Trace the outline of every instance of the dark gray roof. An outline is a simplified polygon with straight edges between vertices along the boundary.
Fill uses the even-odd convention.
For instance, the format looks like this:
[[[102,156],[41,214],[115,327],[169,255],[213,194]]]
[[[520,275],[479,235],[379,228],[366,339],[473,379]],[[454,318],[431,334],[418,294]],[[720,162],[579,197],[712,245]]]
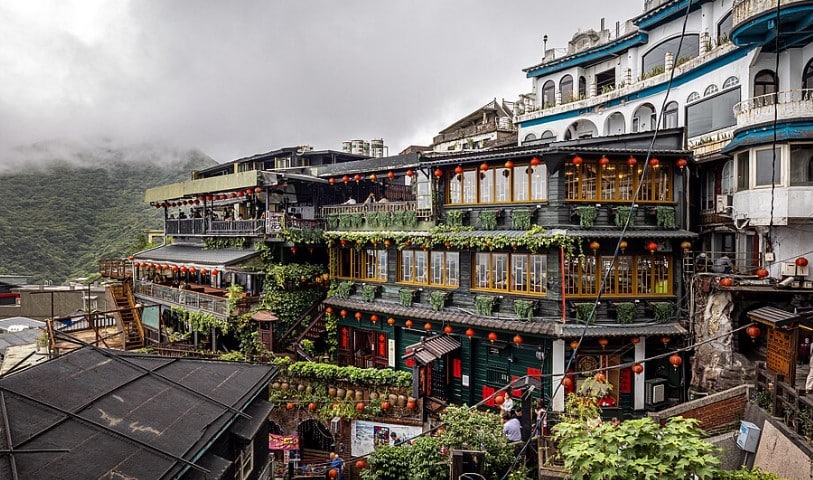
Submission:
[[[809,325],[813,319],[813,312],[798,313],[790,312],[771,306],[766,306],[746,312],[749,319],[777,327],[780,327],[792,323],[800,322]]]
[[[0,379],[0,387],[11,424],[0,424],[7,435],[0,435],[0,450],[15,450],[15,455],[0,455],[0,478],[13,479],[11,462],[15,463],[18,479],[135,478],[140,479],[180,478],[185,470],[204,457],[213,442],[223,434],[252,402],[265,392],[276,371],[273,366],[140,355],[85,347]],[[41,450],[37,453],[23,453],[27,450]]]
[[[224,248],[220,249],[205,249],[200,246],[194,245],[171,244],[140,252],[135,254],[135,258],[142,261],[165,262],[184,264],[193,264],[203,266],[223,266],[234,265],[252,258],[258,256],[259,252],[253,249]]]
[[[407,358],[414,357],[420,365],[426,365],[461,347],[460,341],[456,338],[446,334],[442,334],[426,338],[422,338],[421,342],[407,346],[404,351],[409,352],[402,358]]]
[[[618,324],[606,325],[590,325],[586,327],[582,324],[573,323],[562,325],[561,332],[561,336],[565,338],[574,338],[580,336],[584,331],[584,336],[593,338],[598,337],[641,336],[684,335],[688,333],[687,330],[677,323]]]
[[[370,158],[362,160],[326,165],[322,165],[311,168],[315,175],[322,177],[334,175],[352,175],[357,173],[368,174],[375,172],[385,172],[389,170],[400,169],[411,167],[416,167],[419,163],[420,153],[408,153],[410,154],[399,155],[377,158]]]

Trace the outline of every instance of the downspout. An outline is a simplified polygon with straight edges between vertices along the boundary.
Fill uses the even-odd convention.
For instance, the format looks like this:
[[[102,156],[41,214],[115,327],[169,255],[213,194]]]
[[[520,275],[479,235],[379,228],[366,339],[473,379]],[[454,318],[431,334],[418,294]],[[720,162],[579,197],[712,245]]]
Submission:
[[[565,324],[566,322],[566,303],[565,270],[564,258],[565,252],[563,244],[560,248],[560,270],[561,280],[560,284],[561,288],[562,308],[562,323]]]

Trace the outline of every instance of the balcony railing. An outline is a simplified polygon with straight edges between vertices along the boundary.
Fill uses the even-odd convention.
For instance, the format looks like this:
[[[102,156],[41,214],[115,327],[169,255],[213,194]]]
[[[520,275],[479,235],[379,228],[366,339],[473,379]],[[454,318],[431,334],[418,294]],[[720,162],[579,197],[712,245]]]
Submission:
[[[165,224],[165,235],[214,235],[237,236],[257,236],[277,234],[282,232],[284,228],[322,228],[324,223],[320,220],[313,220],[301,219],[282,213],[268,213],[265,219],[237,220],[213,220],[197,218],[181,219],[166,219]]]
[[[738,127],[774,121],[774,108],[776,108],[776,115],[779,120],[808,117],[813,109],[813,89],[799,89],[797,90],[790,90],[758,96],[740,102],[734,106],[734,112],[736,116]]]
[[[775,10],[777,5],[777,0],[736,0],[733,9],[733,24],[734,28],[750,18],[757,16],[768,11]],[[804,0],[781,0],[781,6],[797,3],[803,3]]]
[[[212,293],[193,291],[195,290],[182,289],[154,283],[137,283],[135,287],[135,293],[155,301],[178,306],[193,310],[197,310],[214,314],[221,317],[229,317],[229,300],[225,297],[223,289],[210,289]],[[258,297],[245,297],[238,302],[236,311],[231,314],[239,315],[249,311],[252,305],[258,301]]]
[[[431,208],[418,208],[416,201],[405,201],[401,202],[369,203],[364,204],[338,205],[324,206],[320,208],[319,213],[320,218],[324,219],[331,215],[342,214],[357,214],[363,216],[369,213],[396,212],[414,211],[418,220],[428,220],[431,216]]]
[[[493,132],[498,130],[507,131],[515,131],[516,128],[511,121],[501,123],[494,118],[486,123],[466,127],[447,133],[438,135],[433,138],[433,143],[435,144],[457,140],[475,135]]]

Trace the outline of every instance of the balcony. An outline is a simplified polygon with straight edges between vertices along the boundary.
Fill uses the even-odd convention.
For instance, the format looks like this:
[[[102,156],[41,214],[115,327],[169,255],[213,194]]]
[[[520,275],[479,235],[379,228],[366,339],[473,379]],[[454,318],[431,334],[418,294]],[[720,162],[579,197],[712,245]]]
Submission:
[[[327,230],[344,229],[357,229],[361,228],[373,230],[392,228],[418,228],[418,223],[431,220],[431,208],[418,208],[417,201],[401,201],[395,202],[323,206],[319,209],[319,217],[325,220]]]
[[[778,121],[809,117],[813,107],[813,89],[797,89],[768,94],[744,100],[734,106],[734,112],[736,116],[738,128],[753,125],[771,122],[774,120],[774,108]]]
[[[235,312],[229,312],[229,303],[225,289],[212,288],[207,286],[190,284],[190,289],[182,289],[156,283],[136,283],[135,288],[135,293],[138,297],[166,305],[183,307],[187,309],[210,313],[222,318],[227,318],[231,315],[240,315],[249,311],[259,301],[259,297],[245,297],[238,302]]]
[[[448,133],[438,135],[433,138],[433,144],[437,144],[446,142],[453,141],[478,135],[498,131],[507,131],[512,132],[516,131],[516,127],[509,121],[505,122],[500,122],[496,119],[492,119],[485,123],[462,128]]]
[[[780,15],[777,22],[777,0],[736,0],[733,10],[733,27],[731,33],[732,41],[739,46],[750,45],[762,45],[766,51],[774,51],[777,32],[781,32],[780,49],[786,49],[806,45],[810,40],[809,29],[813,22],[813,3],[808,0],[779,0]]]
[[[265,219],[251,220],[212,220],[199,218],[177,219],[166,219],[165,224],[165,234],[183,236],[256,236],[275,235],[280,233],[286,228],[309,228],[314,229],[323,228],[324,222],[320,220],[313,220],[301,219],[282,213],[268,213]]]

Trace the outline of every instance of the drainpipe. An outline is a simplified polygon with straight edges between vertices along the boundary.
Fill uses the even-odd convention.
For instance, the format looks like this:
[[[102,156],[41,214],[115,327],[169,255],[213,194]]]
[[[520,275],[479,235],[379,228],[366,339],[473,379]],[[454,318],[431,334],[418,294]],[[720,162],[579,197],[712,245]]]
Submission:
[[[566,298],[565,275],[564,254],[565,256],[564,246],[560,246],[560,271],[561,279],[560,283],[561,287],[562,309],[562,323],[565,324],[566,322]]]

